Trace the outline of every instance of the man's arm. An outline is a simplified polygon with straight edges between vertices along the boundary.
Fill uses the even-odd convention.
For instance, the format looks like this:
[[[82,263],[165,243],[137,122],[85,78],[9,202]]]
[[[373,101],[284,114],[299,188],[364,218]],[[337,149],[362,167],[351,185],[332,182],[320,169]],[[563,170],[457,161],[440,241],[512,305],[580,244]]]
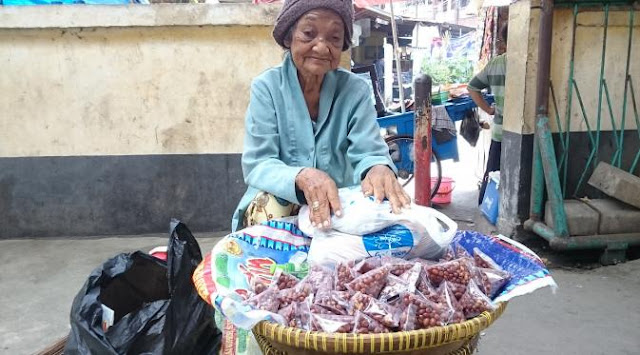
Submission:
[[[484,98],[481,91],[489,87],[488,70],[490,66],[491,62],[489,62],[479,73],[472,78],[467,87],[471,99],[475,102],[478,107],[490,115],[495,115],[495,108],[489,104]]]
[[[469,94],[471,98],[476,104],[477,106],[488,114],[490,115],[494,115],[495,113],[495,107],[491,105],[486,101],[481,93],[482,92],[477,91],[469,90]]]

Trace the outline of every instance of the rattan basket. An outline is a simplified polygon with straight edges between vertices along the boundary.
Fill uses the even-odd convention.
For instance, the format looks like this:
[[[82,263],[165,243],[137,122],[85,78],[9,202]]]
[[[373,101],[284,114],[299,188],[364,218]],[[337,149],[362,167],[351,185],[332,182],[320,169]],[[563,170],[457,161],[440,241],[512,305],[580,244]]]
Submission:
[[[275,323],[263,321],[253,328],[253,332],[263,353],[269,355],[301,355],[324,354],[375,354],[379,353],[417,355],[454,355],[471,354],[475,349],[478,337],[481,331],[489,327],[506,309],[507,303],[500,303],[496,310],[492,312],[485,312],[474,318],[461,323],[440,327],[412,331],[381,334],[367,334],[329,333],[305,331],[301,329],[286,327]]]

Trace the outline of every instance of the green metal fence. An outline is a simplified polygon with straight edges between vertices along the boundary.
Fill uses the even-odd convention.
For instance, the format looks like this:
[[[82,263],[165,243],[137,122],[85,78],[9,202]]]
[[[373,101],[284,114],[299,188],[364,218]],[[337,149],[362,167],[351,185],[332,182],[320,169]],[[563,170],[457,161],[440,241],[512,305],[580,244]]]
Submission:
[[[628,6],[626,10],[621,6],[629,2],[577,2],[572,4],[564,3],[573,8],[573,20],[571,54],[569,58],[569,72],[567,81],[567,103],[563,118],[559,112],[556,93],[551,84],[551,96],[555,114],[555,121],[558,128],[559,137],[558,142],[555,146],[558,158],[557,162],[561,184],[562,196],[566,198],[582,197],[577,194],[582,189],[598,162],[603,161],[630,172],[635,172],[640,158],[640,150],[636,152],[631,164],[623,167],[624,134],[628,127],[627,117],[628,105],[632,104],[637,133],[640,140],[640,120],[630,67],[633,60],[632,56],[633,36],[635,20],[635,12],[633,8]],[[581,6],[591,9],[597,5],[601,6],[603,19],[603,39],[599,55],[600,59],[599,78],[596,84],[598,88],[597,105],[597,110],[594,114],[587,112],[578,81],[575,76],[575,53],[577,26]],[[625,11],[628,15],[628,34],[624,81],[624,92],[622,102],[612,102],[608,83],[605,73],[605,69],[609,31],[609,20],[612,7],[616,11]],[[572,148],[570,134],[572,130],[571,121],[574,99],[578,102],[580,109],[580,115],[586,127],[590,143],[590,151],[577,183],[569,192],[567,181]],[[610,121],[615,146],[615,150],[612,156],[601,156],[602,138],[602,123],[607,117]],[[621,116],[614,115],[614,105],[622,105]],[[603,107],[606,108],[606,117],[603,113]]]
[[[616,262],[629,245],[640,245],[640,233],[635,233],[570,237],[563,199],[581,197],[579,193],[586,183],[596,165],[603,161],[633,173],[640,163],[640,149],[635,145],[625,145],[625,133],[630,132],[628,123],[631,119],[635,120],[637,135],[640,142],[640,125],[633,79],[630,74],[631,63],[635,63],[632,55],[636,1],[563,1],[541,0],[536,98],[536,118],[531,187],[530,219],[526,221],[524,227],[549,241],[551,247],[558,250],[604,248],[603,260]],[[573,9],[571,49],[569,59],[569,72],[567,80],[567,106],[563,113],[559,111],[556,91],[550,80],[551,45],[554,7],[568,7]],[[598,55],[600,59],[597,83],[584,83],[584,78],[576,78],[576,37],[578,25],[578,17],[582,12],[595,10],[603,14],[603,38]],[[623,83],[612,83],[625,85],[621,102],[611,102],[610,85],[605,75],[611,11],[623,11],[628,14],[628,34]],[[575,144],[572,140],[572,113],[574,100],[577,100],[580,110],[578,114],[584,124],[588,138],[588,156],[583,166],[578,166],[579,161],[576,157]],[[597,86],[597,112],[587,111],[580,84]],[[603,121],[609,118],[614,153],[608,155],[602,153],[609,150],[603,137]],[[550,119],[548,107],[551,103],[555,109],[555,121],[558,130],[557,139],[554,145],[549,123]],[[553,228],[542,221],[545,191],[549,207],[545,212],[553,223]],[[577,166],[580,170],[574,186],[569,190],[568,177]],[[618,118],[614,112],[615,105],[621,105],[621,114]],[[627,117],[628,105],[632,105],[633,118]],[[623,158],[625,154],[632,159]]]

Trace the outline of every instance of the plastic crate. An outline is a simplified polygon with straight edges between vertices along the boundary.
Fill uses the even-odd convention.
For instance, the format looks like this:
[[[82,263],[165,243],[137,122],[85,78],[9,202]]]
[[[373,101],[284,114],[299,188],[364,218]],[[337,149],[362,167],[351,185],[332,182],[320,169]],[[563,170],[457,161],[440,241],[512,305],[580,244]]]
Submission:
[[[432,104],[435,105],[440,105],[444,103],[448,100],[449,92],[447,91],[444,91],[440,92],[432,94]]]

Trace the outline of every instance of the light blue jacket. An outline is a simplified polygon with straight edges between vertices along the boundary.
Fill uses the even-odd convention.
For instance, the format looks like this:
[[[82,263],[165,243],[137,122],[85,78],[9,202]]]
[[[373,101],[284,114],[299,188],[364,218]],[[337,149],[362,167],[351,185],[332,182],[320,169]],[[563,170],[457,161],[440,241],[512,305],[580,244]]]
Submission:
[[[295,178],[304,167],[314,167],[328,173],[339,188],[359,184],[365,172],[374,165],[387,165],[396,171],[388,152],[388,148],[381,136],[369,87],[365,81],[349,71],[339,69],[329,72],[324,77],[320,95],[319,112],[314,129],[297,75],[297,70],[288,52],[282,64],[266,71],[252,81],[250,101],[245,120],[245,134],[242,161],[243,176],[248,188],[235,211],[232,222],[232,230],[240,229],[245,210],[259,191],[265,191],[295,204],[305,204],[304,196],[296,193]]]

